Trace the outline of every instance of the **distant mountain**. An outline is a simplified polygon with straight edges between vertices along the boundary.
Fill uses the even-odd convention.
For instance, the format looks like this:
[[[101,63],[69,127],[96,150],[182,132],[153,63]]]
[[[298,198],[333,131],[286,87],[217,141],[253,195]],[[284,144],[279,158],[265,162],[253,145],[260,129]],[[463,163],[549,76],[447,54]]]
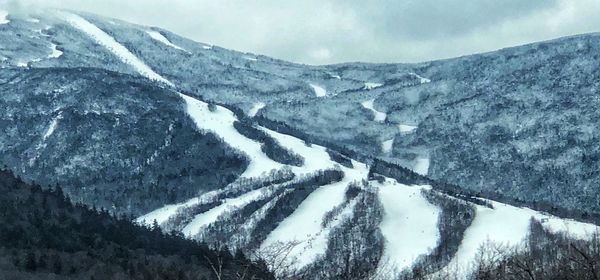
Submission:
[[[209,242],[213,248],[234,250],[265,260],[279,278],[335,279],[390,278],[421,267],[427,274],[458,265],[468,274],[479,247],[487,241],[518,245],[530,234],[531,218],[550,232],[570,232],[577,239],[590,239],[597,226],[557,217],[561,216],[597,222],[600,212],[597,134],[598,70],[598,34],[583,35],[460,58],[416,64],[368,64],[356,63],[322,66],[301,65],[195,42],[158,28],[141,26],[89,14],[50,10],[43,14],[9,16],[0,27],[0,129],[0,163],[25,179],[45,185],[60,184],[72,200],[136,216],[139,223],[158,224],[164,230],[182,232],[185,236]]]

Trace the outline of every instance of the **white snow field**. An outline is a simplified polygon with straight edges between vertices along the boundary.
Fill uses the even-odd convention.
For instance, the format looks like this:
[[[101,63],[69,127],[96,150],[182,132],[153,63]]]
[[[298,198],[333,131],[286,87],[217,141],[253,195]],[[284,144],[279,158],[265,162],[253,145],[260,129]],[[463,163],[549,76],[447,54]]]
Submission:
[[[163,35],[159,32],[152,30],[147,30],[146,32],[150,37],[159,42],[170,47],[189,53],[188,51],[174,44]]]
[[[481,245],[487,242],[493,242],[505,246],[512,246],[517,245],[526,240],[529,233],[530,222],[532,218],[541,221],[543,226],[552,232],[568,232],[572,237],[582,239],[589,239],[599,228],[592,224],[583,223],[567,219],[563,219],[559,218],[526,208],[521,208],[487,200],[493,205],[493,209],[478,205],[473,205],[476,210],[475,218],[469,228],[465,231],[463,240],[456,254],[453,258],[448,266],[452,268],[459,267],[458,272],[465,277],[471,272],[474,267],[473,259],[474,260]]]
[[[411,133],[418,128],[417,127],[417,126],[403,124],[399,124],[398,126],[400,133],[405,133],[403,134]]]
[[[419,256],[430,253],[436,246],[440,238],[439,231],[437,227],[440,210],[437,206],[431,204],[421,194],[421,189],[429,189],[429,186],[409,186],[398,183],[392,179],[386,178],[385,183],[370,182],[379,188],[379,199],[383,205],[384,213],[380,228],[385,240],[384,254],[377,270],[389,270],[384,273],[401,271],[412,266]]]
[[[58,57],[62,56],[63,52],[57,49],[57,45],[56,44],[52,44],[51,47],[52,51],[50,55],[47,57],[52,59],[55,58],[60,58]]]
[[[426,78],[425,78],[415,73],[408,73],[411,75],[419,79],[421,84],[428,83],[432,82],[431,81],[430,79]]]
[[[170,86],[175,86],[170,82],[155,72],[141,60],[132,53],[126,48],[105,32],[80,16],[75,14],[65,12],[61,12],[65,20],[74,27],[82,31],[95,40],[95,41],[109,50],[125,63],[131,66],[139,73],[143,76],[153,80],[161,82]]]
[[[382,153],[387,154],[389,154],[392,150],[393,146],[394,138],[388,140],[382,141],[381,147]]]
[[[0,11],[0,24],[6,24],[10,22],[11,21],[7,19],[8,13],[7,11],[1,10]]]
[[[262,102],[258,102],[253,105],[253,107],[249,110],[248,115],[250,117],[255,117],[258,112],[266,106],[266,104]]]
[[[387,116],[387,114],[376,110],[375,108],[374,110],[374,99],[373,99],[362,102],[361,105],[365,108],[371,110],[374,114],[374,120],[378,122],[383,122],[386,120]]]
[[[268,235],[266,240],[261,245],[260,251],[268,251],[271,247],[279,244],[294,243],[299,243],[290,250],[284,262],[298,269],[303,267],[311,263],[326,252],[328,239],[328,232],[352,214],[353,204],[348,205],[333,223],[324,228],[322,223],[326,213],[343,203],[348,185],[353,182],[359,182],[367,177],[368,173],[368,167],[360,162],[353,161],[354,168],[339,167],[344,171],[344,178],[339,182],[319,187],[314,191],[296,208],[292,214],[285,219]]]
[[[314,92],[317,97],[323,97],[327,95],[327,91],[322,87],[314,84],[309,84],[311,88],[312,88]]]
[[[380,83],[366,82],[365,81],[363,89],[367,90],[371,90],[382,86],[384,85]]]
[[[419,174],[423,175],[427,175],[428,173],[430,163],[430,159],[429,158],[421,157],[419,158],[417,158],[415,162],[413,167],[413,171]]]

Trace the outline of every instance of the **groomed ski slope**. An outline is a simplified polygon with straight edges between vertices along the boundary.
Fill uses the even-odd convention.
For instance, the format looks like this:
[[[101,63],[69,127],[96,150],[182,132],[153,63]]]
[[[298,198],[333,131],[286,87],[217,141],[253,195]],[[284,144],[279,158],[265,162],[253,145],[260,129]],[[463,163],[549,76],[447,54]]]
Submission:
[[[61,12],[65,20],[74,27],[85,33],[95,40],[95,41],[109,50],[127,64],[131,66],[139,73],[143,76],[155,81],[161,82],[170,86],[175,86],[170,82],[155,72],[141,60],[133,54],[126,48],[105,32],[80,16],[75,14],[65,12]]]
[[[474,265],[473,261],[476,257],[479,249],[481,245],[487,242],[492,242],[504,246],[515,246],[526,240],[529,233],[529,229],[531,218],[541,221],[544,228],[552,232],[568,232],[572,237],[580,239],[589,239],[599,228],[592,224],[583,223],[572,220],[559,218],[526,208],[520,208],[505,204],[492,201],[487,201],[493,205],[493,209],[478,205],[473,205],[476,210],[475,218],[470,226],[465,232],[463,240],[456,254],[448,265],[451,268],[459,267],[457,271],[465,277],[474,270]]]
[[[378,271],[383,274],[393,272],[399,272],[412,266],[419,256],[428,254],[435,248],[440,238],[438,227],[438,220],[441,210],[427,201],[421,194],[421,189],[429,189],[429,186],[409,186],[397,183],[394,179],[387,178],[384,182],[371,181],[371,183],[378,187],[380,201],[384,210],[383,218],[379,228],[385,240],[384,253],[378,266]]]
[[[147,30],[146,33],[153,39],[167,46],[189,53],[188,51],[174,44],[163,35],[159,32],[152,30]]]
[[[386,120],[387,116],[387,114],[376,110],[374,107],[374,99],[373,99],[362,102],[361,104],[363,107],[372,111],[374,115],[374,121],[380,122],[384,122]]]

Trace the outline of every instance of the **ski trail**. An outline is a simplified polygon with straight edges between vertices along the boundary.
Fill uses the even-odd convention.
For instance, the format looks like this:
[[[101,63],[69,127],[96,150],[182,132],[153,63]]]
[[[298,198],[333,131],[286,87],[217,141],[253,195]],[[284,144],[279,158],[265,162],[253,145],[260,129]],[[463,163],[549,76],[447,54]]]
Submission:
[[[65,20],[75,28],[85,33],[92,38],[98,43],[106,48],[114,54],[125,63],[133,67],[139,74],[152,80],[161,82],[174,88],[174,84],[161,76],[155,72],[141,60],[132,53],[125,47],[119,43],[112,37],[96,26],[80,16],[72,13],[62,12]]]
[[[146,30],[148,31],[145,31],[151,38],[167,46],[189,53],[190,52],[184,49],[174,44],[163,35],[159,32],[151,30]]]

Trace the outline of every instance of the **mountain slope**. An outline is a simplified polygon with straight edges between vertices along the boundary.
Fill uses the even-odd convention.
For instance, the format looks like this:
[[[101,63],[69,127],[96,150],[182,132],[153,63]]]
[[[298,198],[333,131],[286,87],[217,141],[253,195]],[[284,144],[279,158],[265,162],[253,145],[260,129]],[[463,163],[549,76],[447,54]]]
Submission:
[[[109,205],[116,212],[144,214],[136,221],[149,224],[155,221],[165,230],[181,231],[188,237],[209,241],[214,248],[227,248],[265,259],[277,276],[316,279],[390,278],[426,263],[430,272],[457,265],[469,273],[479,245],[487,240],[516,245],[527,238],[532,217],[549,231],[570,232],[580,239],[591,238],[597,227],[524,208],[471,197],[438,181],[459,182],[462,189],[503,196],[506,203],[520,198],[520,205],[544,206],[538,201],[551,202],[550,207],[565,206],[585,216],[593,207],[594,188],[575,184],[573,188],[555,188],[556,184],[524,184],[523,177],[513,176],[512,188],[505,187],[505,169],[544,175],[539,163],[505,166],[511,158],[496,150],[503,149],[508,141],[504,118],[487,118],[488,114],[525,105],[487,106],[512,94],[513,83],[548,93],[548,85],[523,85],[494,72],[496,65],[513,66],[496,61],[502,52],[422,64],[304,66],[193,42],[160,29],[134,25],[87,14],[59,11],[37,16],[37,23],[9,15],[10,22],[0,26],[0,36],[8,42],[2,46],[2,91],[7,92],[2,123],[9,136],[0,147],[5,164],[29,180],[62,183],[73,198],[91,204]],[[596,36],[590,35],[554,43],[533,65],[564,55],[563,46]],[[550,196],[580,188],[587,190],[591,196],[572,195],[572,200],[552,201]],[[440,180],[430,180],[393,163],[382,164],[375,156],[382,156]],[[590,118],[581,118],[582,126],[591,124],[595,111],[572,105]],[[534,45],[508,51],[523,59]],[[416,243],[416,221],[428,237]],[[484,124],[481,134],[469,126],[472,119]],[[481,157],[488,153],[497,156],[489,167]],[[573,89],[579,90],[592,81],[584,80]],[[541,124],[539,130],[546,133],[553,127]],[[524,147],[538,138],[528,135]],[[561,104],[550,98],[548,108]],[[577,157],[565,157],[565,162],[576,162]],[[34,125],[22,126],[20,120],[28,120]],[[501,79],[496,85],[487,76]],[[585,175],[595,179],[593,169]],[[405,201],[411,205],[398,205],[395,201]],[[548,64],[553,72],[559,64]],[[488,86],[492,94],[481,93]],[[547,152],[540,159],[552,158]]]

